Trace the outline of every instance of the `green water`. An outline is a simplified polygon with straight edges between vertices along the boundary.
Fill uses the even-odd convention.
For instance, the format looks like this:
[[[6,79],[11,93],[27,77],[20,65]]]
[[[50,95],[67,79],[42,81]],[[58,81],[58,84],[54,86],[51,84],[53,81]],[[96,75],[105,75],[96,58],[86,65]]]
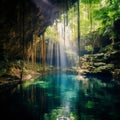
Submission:
[[[102,79],[102,78],[89,77],[73,75],[59,74],[54,74],[38,78],[39,79],[29,81],[17,86],[17,87],[7,93],[3,96],[1,96],[0,103],[1,109],[0,114],[0,120],[5,120],[9,118],[9,119],[14,120],[120,120],[120,109],[119,111],[120,105],[120,86],[118,85],[113,81],[107,78]]]

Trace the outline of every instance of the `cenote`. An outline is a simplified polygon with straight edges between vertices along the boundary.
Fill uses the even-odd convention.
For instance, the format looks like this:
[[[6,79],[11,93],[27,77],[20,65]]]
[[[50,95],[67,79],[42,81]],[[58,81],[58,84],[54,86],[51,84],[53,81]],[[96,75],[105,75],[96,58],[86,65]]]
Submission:
[[[15,120],[119,120],[120,118],[120,110],[119,112],[120,104],[120,93],[119,95],[120,87],[112,80],[107,79],[107,83],[105,79],[99,79],[94,77],[90,77],[70,74],[65,74],[61,73],[63,74],[52,74],[44,76],[42,76],[34,80],[32,78],[31,80],[18,85],[16,88],[14,88],[3,96],[1,96],[0,103],[0,110],[1,110],[0,114],[0,118]]]
[[[120,120],[120,0],[0,0],[0,120]]]

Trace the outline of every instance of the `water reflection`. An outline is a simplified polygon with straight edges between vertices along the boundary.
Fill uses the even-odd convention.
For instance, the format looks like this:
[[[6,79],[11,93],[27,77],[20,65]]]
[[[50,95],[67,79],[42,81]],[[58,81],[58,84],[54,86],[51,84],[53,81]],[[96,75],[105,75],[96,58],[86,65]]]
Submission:
[[[98,79],[93,77],[80,76],[72,75],[59,74],[55,75],[50,75],[39,78],[40,79],[30,81],[18,86],[14,94],[12,94],[12,98],[13,102],[3,107],[9,107],[10,105],[10,113],[13,109],[12,114],[17,116],[20,110],[21,116],[22,117],[17,118],[17,120],[21,119],[23,120],[27,120],[29,117],[29,120],[119,120],[120,118],[120,113],[119,109],[120,105],[120,96],[119,92],[120,90],[120,86],[111,81],[105,83],[102,79]],[[11,97],[8,99],[7,97],[8,101]],[[13,120],[15,120],[14,118],[13,116]]]

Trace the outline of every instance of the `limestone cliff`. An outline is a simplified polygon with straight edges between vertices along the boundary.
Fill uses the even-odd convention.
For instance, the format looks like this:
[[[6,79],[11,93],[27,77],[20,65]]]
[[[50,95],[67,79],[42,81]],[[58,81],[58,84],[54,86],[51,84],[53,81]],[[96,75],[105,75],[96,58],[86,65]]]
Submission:
[[[102,49],[99,53],[87,55],[85,55],[82,57],[81,57],[80,61],[82,70],[83,69],[88,71],[86,73],[92,74],[96,75],[95,74],[99,75],[98,74],[102,76],[113,77],[111,76],[119,78],[120,76],[120,63],[119,65],[120,57],[120,42],[117,43],[113,45],[109,45]]]

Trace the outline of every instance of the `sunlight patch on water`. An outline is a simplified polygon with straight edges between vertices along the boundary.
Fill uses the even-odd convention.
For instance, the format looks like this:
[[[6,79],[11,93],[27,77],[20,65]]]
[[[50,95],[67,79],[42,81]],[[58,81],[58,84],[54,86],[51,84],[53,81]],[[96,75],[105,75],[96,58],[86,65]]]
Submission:
[[[49,86],[49,82],[40,80],[38,81],[39,80],[35,81],[28,81],[24,83],[23,87],[26,88],[30,86],[37,86],[41,88],[48,88]]]
[[[35,82],[35,85],[41,88],[48,88],[49,86],[49,82],[43,81],[39,81]]]
[[[66,111],[67,108],[62,107],[60,108],[54,109],[50,112],[52,113],[46,114],[48,113],[44,114],[44,120],[75,120],[75,115],[72,114],[74,113],[68,113],[67,109]]]

